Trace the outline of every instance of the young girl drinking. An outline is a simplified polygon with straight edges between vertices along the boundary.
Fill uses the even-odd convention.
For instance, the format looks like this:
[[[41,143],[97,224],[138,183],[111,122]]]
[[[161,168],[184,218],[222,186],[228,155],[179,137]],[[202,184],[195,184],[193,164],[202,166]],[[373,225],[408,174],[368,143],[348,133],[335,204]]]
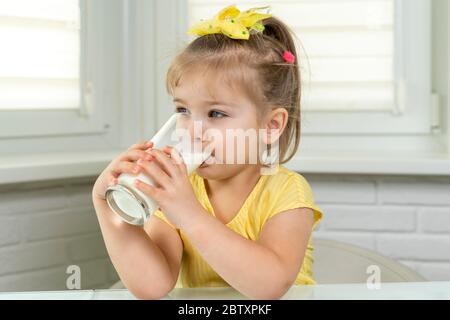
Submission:
[[[215,148],[211,158],[189,176],[179,154],[169,146],[161,150],[152,147],[152,142],[135,144],[111,162],[98,178],[92,191],[93,201],[108,253],[123,283],[136,297],[154,299],[163,297],[172,290],[177,283],[183,287],[231,286],[248,297],[256,299],[278,299],[293,285],[314,284],[311,232],[322,217],[320,209],[315,204],[309,183],[299,174],[287,169],[282,165],[293,157],[298,149],[300,134],[300,78],[296,51],[291,33],[284,23],[269,14],[257,13],[262,7],[241,12],[233,5],[222,10],[213,19],[197,23],[189,31],[198,36],[175,58],[167,73],[167,88],[174,101],[176,111],[188,122],[201,121],[203,132],[212,129],[226,136],[226,130],[266,130],[262,140],[268,146],[279,145],[279,161],[271,174],[261,174],[265,163],[259,159],[254,163],[248,163],[250,152],[247,146],[243,149],[245,163],[232,163],[225,161],[228,151],[219,146],[229,145],[231,141],[224,138],[220,145],[214,140]],[[103,196],[108,185],[117,183],[118,174],[125,173],[145,173],[155,181],[155,187],[138,180],[136,186],[158,203],[160,209],[141,228],[124,223],[112,213]],[[206,139],[200,135],[196,139]]]

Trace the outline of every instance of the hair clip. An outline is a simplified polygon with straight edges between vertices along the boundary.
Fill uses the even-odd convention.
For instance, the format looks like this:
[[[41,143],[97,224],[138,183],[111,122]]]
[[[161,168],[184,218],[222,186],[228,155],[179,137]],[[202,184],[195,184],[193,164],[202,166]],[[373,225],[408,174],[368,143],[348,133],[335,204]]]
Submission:
[[[285,50],[283,54],[283,58],[286,62],[290,64],[294,64],[295,62],[295,57],[293,53],[289,51]]]
[[[265,27],[261,21],[272,16],[270,13],[258,13],[259,10],[270,9],[270,6],[252,8],[242,12],[233,5],[231,5],[223,9],[211,19],[206,21],[202,20],[196,23],[188,30],[188,34],[200,36],[217,33],[221,33],[233,39],[249,40],[250,30],[263,31]]]

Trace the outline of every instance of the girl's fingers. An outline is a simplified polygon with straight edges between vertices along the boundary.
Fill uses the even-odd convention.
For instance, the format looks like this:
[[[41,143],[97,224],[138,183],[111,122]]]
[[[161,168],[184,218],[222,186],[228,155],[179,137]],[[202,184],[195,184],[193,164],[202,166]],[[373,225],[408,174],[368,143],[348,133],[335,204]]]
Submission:
[[[148,184],[142,181],[142,180],[137,179],[134,181],[134,185],[140,190],[144,193],[147,194],[153,199],[158,202],[160,194],[160,190],[156,187]]]
[[[118,183],[118,181],[117,177],[116,177],[110,172],[108,175],[108,185],[110,186],[114,185]]]
[[[177,173],[175,165],[171,159],[172,158],[169,158],[167,154],[166,155],[163,151],[156,149],[152,149],[149,153],[155,157],[155,158],[161,166],[164,171],[171,177],[176,177]]]
[[[135,174],[139,173],[141,170],[141,168],[134,163],[133,162],[125,161],[119,161],[117,165],[112,168],[112,174],[116,177],[122,173],[126,173]]]
[[[124,152],[117,157],[114,162],[111,163],[112,167],[111,172],[112,175],[117,178],[122,172],[131,173],[139,173],[134,171],[135,165],[131,162],[134,162],[141,158],[147,160],[151,160],[152,156],[144,151],[153,147],[153,142],[149,141],[141,141],[143,142],[136,143],[131,146]]]
[[[156,184],[164,188],[168,186],[170,182],[170,178],[165,171],[161,169],[159,165],[153,160],[154,161],[147,161],[140,159],[137,162],[137,166],[141,167],[143,172],[147,174],[153,181]]]
[[[118,178],[120,174],[119,172],[114,171],[110,171],[111,176],[115,178]]]
[[[127,150],[139,149],[143,149],[144,150],[153,147],[153,142],[149,141],[143,141],[136,143],[129,147]]]
[[[163,150],[169,155],[171,156],[171,158],[175,164],[182,172],[187,174],[187,169],[183,159],[181,155],[177,149],[170,146],[166,146]]]
[[[152,155],[147,152],[146,152],[142,150],[135,149],[125,152],[121,158],[122,161],[130,160],[132,161],[136,161],[141,158],[145,160],[150,160],[152,159]]]

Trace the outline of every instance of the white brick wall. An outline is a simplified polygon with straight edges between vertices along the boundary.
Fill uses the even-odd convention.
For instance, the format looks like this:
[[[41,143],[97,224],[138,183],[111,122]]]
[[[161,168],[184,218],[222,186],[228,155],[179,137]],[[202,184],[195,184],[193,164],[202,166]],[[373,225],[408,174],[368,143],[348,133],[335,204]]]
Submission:
[[[93,178],[75,180],[0,186],[0,291],[58,290],[66,289],[67,269],[68,265],[78,265],[81,269],[81,283],[82,289],[93,288],[106,288],[119,279],[109,260],[101,235],[91,200],[91,189],[94,182]]]
[[[440,177],[349,176],[331,175],[305,175],[305,178],[309,181],[313,189],[316,201],[324,211],[324,219],[315,233],[315,237],[339,240],[371,249],[396,260],[412,268],[430,280],[450,280],[450,178]]]
[[[450,178],[316,175],[304,175],[311,185],[317,202],[324,210],[324,218],[314,236],[335,239],[371,249],[393,258],[416,270],[429,280],[450,280]],[[73,264],[80,265],[82,288],[106,288],[117,280],[117,275],[107,256],[90,197],[91,186],[95,180],[86,178],[66,181],[0,186],[0,291],[45,290],[65,289],[67,266]]]

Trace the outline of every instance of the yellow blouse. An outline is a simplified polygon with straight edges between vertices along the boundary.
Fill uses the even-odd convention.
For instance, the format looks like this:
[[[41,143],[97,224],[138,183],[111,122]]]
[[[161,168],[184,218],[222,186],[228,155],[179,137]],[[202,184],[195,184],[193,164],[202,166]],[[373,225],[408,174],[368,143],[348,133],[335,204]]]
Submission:
[[[308,183],[303,176],[278,164],[275,174],[262,175],[237,214],[226,226],[230,228],[245,238],[256,241],[266,221],[278,213],[287,210],[302,207],[312,208],[314,212],[314,221],[313,230],[322,217],[321,209],[315,205],[312,191]],[[230,285],[218,275],[199,254],[196,248],[192,246],[187,237],[181,230],[177,229],[183,243],[183,255],[180,273],[176,287],[225,287]],[[315,284],[312,273],[313,257],[313,245],[310,237],[303,263],[294,284]],[[190,177],[196,197],[207,211],[214,216],[214,211],[208,197],[203,178],[194,171]],[[154,214],[170,225],[174,227],[159,209]]]

